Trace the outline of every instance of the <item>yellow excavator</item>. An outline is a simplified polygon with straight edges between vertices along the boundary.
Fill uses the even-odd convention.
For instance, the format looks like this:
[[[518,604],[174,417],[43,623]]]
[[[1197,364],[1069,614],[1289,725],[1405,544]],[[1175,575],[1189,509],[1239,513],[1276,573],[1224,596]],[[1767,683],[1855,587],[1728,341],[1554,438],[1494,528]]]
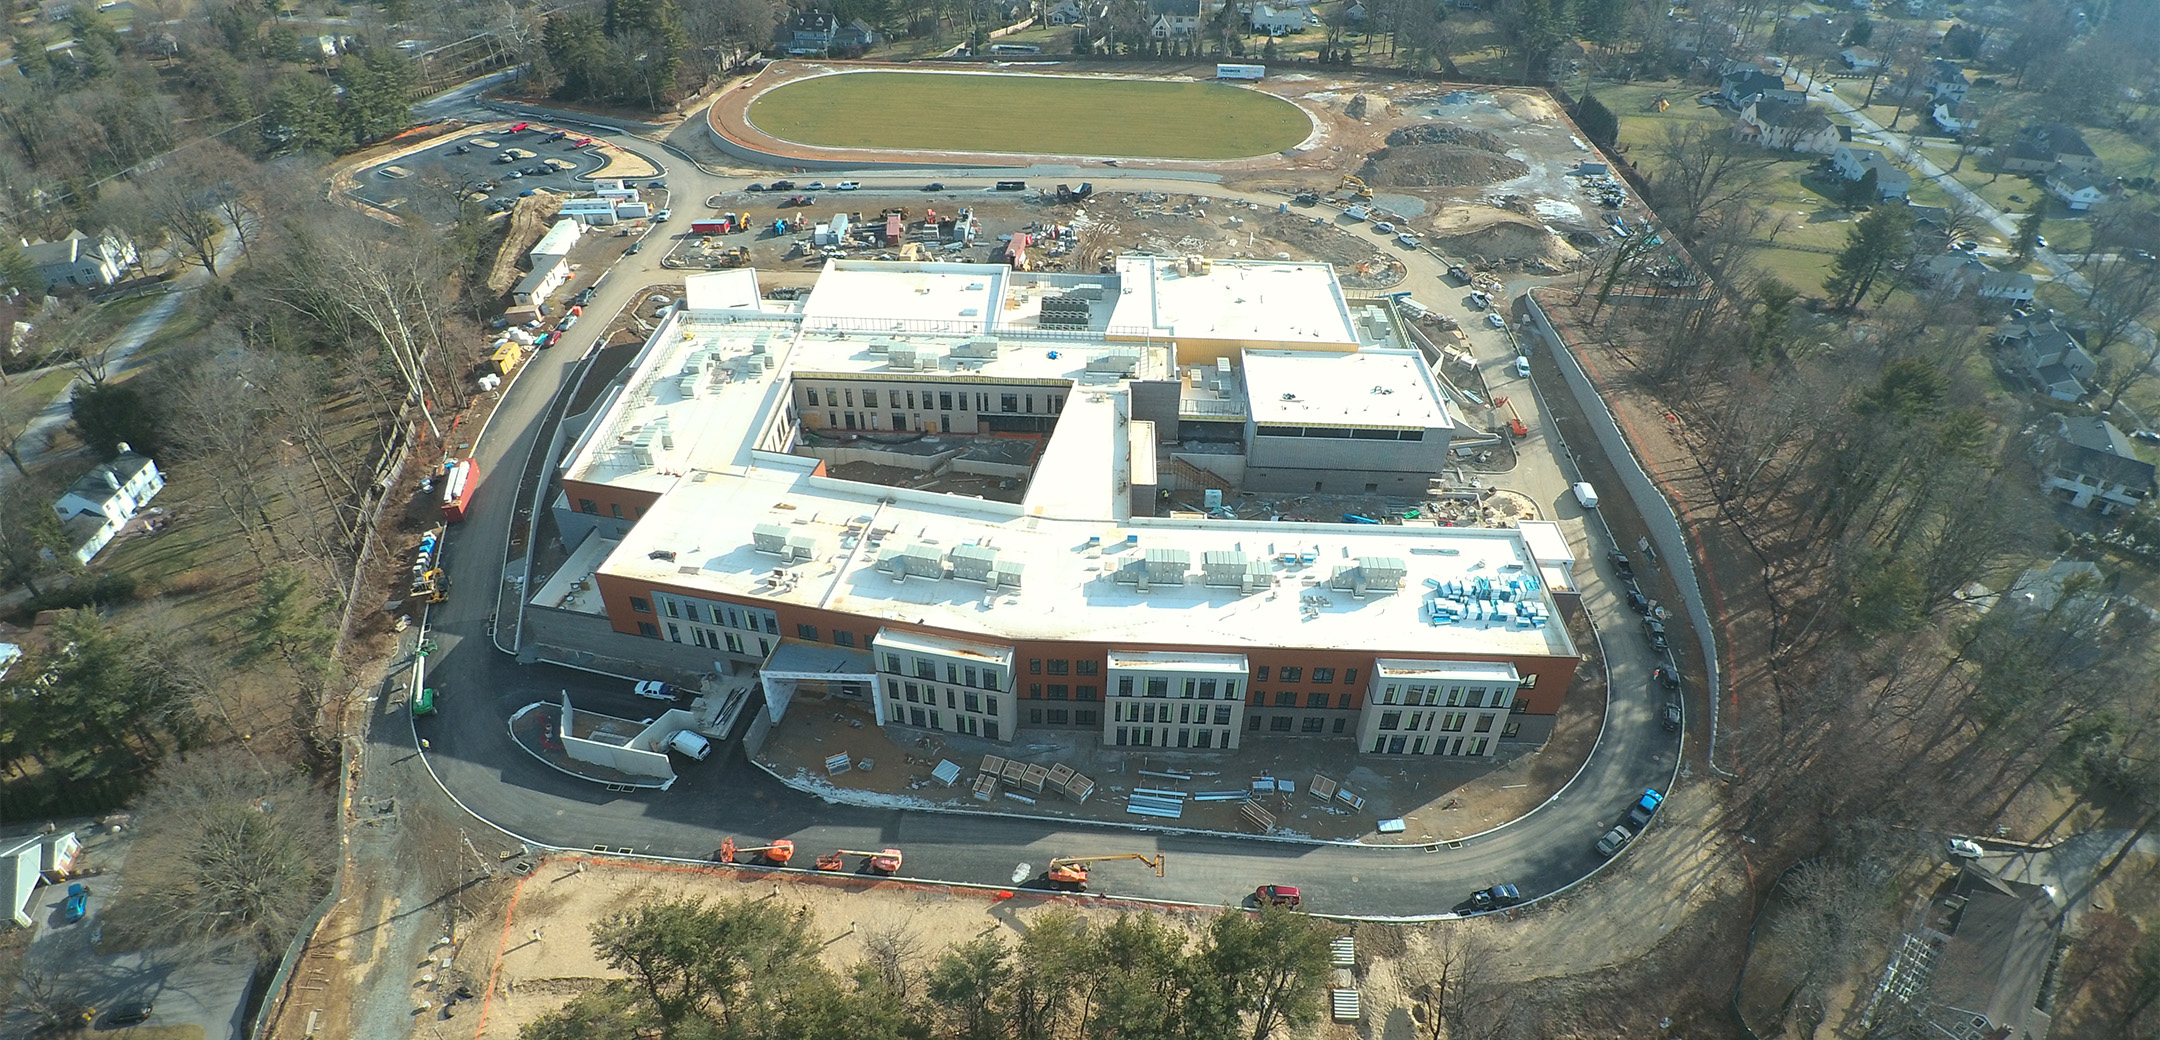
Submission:
[[[866,857],[868,870],[872,873],[889,876],[896,874],[901,866],[904,854],[899,849],[888,848],[877,852],[841,849],[831,853],[818,856],[815,862],[816,869],[824,871],[840,871],[846,867],[846,856]]]
[[[1051,860],[1044,877],[1054,887],[1072,891],[1083,891],[1089,878],[1088,864],[1108,861],[1137,860],[1153,869],[1157,877],[1163,877],[1166,857],[1160,854],[1152,858],[1144,854],[1128,853],[1073,857],[1062,857]]]
[[[760,857],[757,862],[777,866],[786,865],[792,857],[795,843],[787,839],[777,839],[768,845],[756,847],[739,847],[733,838],[726,838],[714,858],[721,863],[733,864],[738,862],[737,856],[756,855]]]
[[[1349,189],[1354,197],[1360,200],[1370,200],[1374,195],[1363,180],[1356,176],[1347,174],[1342,176],[1337,190]]]

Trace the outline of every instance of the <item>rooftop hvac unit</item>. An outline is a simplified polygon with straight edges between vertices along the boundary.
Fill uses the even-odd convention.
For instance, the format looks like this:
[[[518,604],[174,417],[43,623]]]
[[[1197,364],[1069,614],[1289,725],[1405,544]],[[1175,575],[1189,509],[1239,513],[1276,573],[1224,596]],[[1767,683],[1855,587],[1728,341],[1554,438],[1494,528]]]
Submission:
[[[1155,548],[1144,550],[1144,565],[1150,581],[1155,584],[1184,585],[1190,566],[1190,554],[1186,550],[1178,549]]]
[[[1001,560],[995,566],[994,579],[995,586],[1017,588],[1021,587],[1025,566],[1022,562]]]
[[[952,549],[948,556],[952,566],[952,576],[957,580],[988,582],[993,580],[998,560],[998,552],[994,548],[980,545],[961,545]]]
[[[1071,287],[1070,294],[1085,300],[1100,300],[1104,298],[1105,292],[1104,286],[1099,283],[1081,283]]]
[[[778,555],[786,552],[790,533],[787,527],[780,525],[768,523],[755,525],[752,530],[754,551]]]
[[[887,551],[880,557],[879,567],[891,574],[895,582],[902,582],[911,577],[927,578],[931,580],[941,580],[944,576],[944,565],[942,556],[934,546],[917,543]]]
[[[888,358],[890,366],[895,370],[912,371],[916,368],[917,349],[911,345],[903,345],[895,344],[888,350]]]
[[[868,342],[865,349],[872,354],[885,354],[895,346],[891,341],[874,339]]]
[[[1357,562],[1364,572],[1370,586],[1375,589],[1394,591],[1402,588],[1408,569],[1403,560],[1396,557],[1375,556],[1371,557],[1360,557]]]
[[[1217,587],[1242,586],[1249,562],[1248,555],[1240,551],[1208,551],[1203,554],[1202,572],[1204,584]]]
[[[787,542],[787,554],[790,558],[804,560],[814,558],[816,551],[817,539],[813,535],[806,533],[799,533],[788,537]]]
[[[994,359],[1000,356],[1002,343],[995,337],[982,336],[970,338],[954,346],[951,351],[952,356],[981,359]]]
[[[1220,508],[1223,504],[1223,493],[1221,489],[1209,488],[1203,490],[1203,499],[1205,507],[1211,510]]]
[[[1215,363],[1215,370],[1218,378],[1227,380],[1233,371],[1229,357],[1218,357]]]
[[[1259,589],[1272,587],[1274,583],[1274,567],[1271,561],[1263,558],[1251,560],[1247,565],[1241,589],[1244,594],[1251,594]]]
[[[1115,349],[1090,357],[1085,366],[1086,371],[1112,373],[1129,376],[1137,370],[1141,358],[1136,350],[1122,349]]]

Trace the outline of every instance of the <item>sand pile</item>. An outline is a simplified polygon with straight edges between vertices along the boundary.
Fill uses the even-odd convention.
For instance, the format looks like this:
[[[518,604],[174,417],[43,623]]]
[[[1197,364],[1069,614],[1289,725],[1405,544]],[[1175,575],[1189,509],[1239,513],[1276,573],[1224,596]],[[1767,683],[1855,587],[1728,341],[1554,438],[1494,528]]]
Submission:
[[[1515,263],[1529,270],[1551,270],[1564,269],[1580,261],[1581,253],[1543,226],[1532,222],[1514,219],[1501,219],[1455,233],[1438,235],[1433,242],[1443,254],[1494,263]]]
[[[1485,185],[1519,177],[1528,172],[1527,165],[1504,154],[1507,147],[1496,136],[1480,131],[1444,126],[1420,125],[1393,130],[1387,137],[1387,146],[1370,153],[1359,175],[1370,184],[1403,187],[1459,187]]]

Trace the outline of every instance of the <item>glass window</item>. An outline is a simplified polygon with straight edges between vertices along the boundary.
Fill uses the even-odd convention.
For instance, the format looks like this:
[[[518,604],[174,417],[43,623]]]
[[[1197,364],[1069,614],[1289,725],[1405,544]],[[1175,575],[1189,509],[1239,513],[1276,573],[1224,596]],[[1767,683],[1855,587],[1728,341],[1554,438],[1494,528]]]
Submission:
[[[985,714],[994,717],[999,714],[999,700],[994,694],[985,698],[986,705]]]
[[[1081,701],[1093,701],[1097,699],[1097,689],[1094,685],[1082,684],[1075,687],[1075,699]]]
[[[1269,681],[1269,666],[1259,666],[1254,670],[1253,679],[1256,682],[1264,682]]]
[[[641,613],[652,613],[652,609],[649,602],[645,598],[632,596],[629,601],[631,608],[634,612]]]
[[[1297,694],[1292,691],[1280,691],[1276,694],[1275,707],[1296,707]]]
[[[1252,731],[1258,731],[1262,725],[1262,717],[1258,715],[1251,715],[1249,719],[1248,729]]]
[[[678,626],[671,622],[667,625],[668,637],[670,641],[681,642]],[[699,635],[698,630],[693,629],[693,637]]]
[[[1334,679],[1334,668],[1314,667],[1311,681],[1316,684],[1332,683]]]
[[[1028,722],[1033,725],[1039,725],[1043,723],[1044,715],[1042,709],[1029,709]]]
[[[680,617],[676,603],[673,599],[656,598],[668,617],[673,618]],[[696,607],[692,604],[691,608],[693,612],[692,620],[697,620],[694,613]]]
[[[1286,683],[1296,683],[1302,681],[1302,667],[1285,666],[1281,668],[1279,681]]]
[[[1083,659],[1076,662],[1077,674],[1084,676],[1094,676],[1099,674],[1100,662],[1088,659]]]
[[[1491,732],[1494,716],[1487,714],[1480,714],[1473,731],[1480,733]]]
[[[996,668],[984,668],[981,674],[983,689],[998,690],[1002,688],[1000,674]]]
[[[816,642],[819,638],[818,629],[814,626],[806,624],[798,624],[798,637]]]
[[[1343,681],[1347,685],[1352,685],[1356,684],[1358,671],[1356,668],[1348,668]]]
[[[1093,710],[1074,710],[1074,720],[1076,725],[1091,726],[1099,724],[1099,717],[1097,712]]]
[[[1147,688],[1147,697],[1168,697],[1168,679],[1163,677],[1149,677]]]
[[[946,681],[952,683],[959,683],[961,679],[958,665],[952,662],[946,662],[945,667],[945,671]]]
[[[1510,720],[1505,726],[1502,731],[1502,738],[1514,738],[1518,736],[1522,725],[1519,721]]]
[[[1054,700],[1064,700],[1068,699],[1068,686],[1065,684],[1049,684],[1048,689],[1049,699]]]
[[[915,657],[916,677],[925,680],[935,680],[936,672],[934,663],[927,658]]]
[[[1200,730],[1197,734],[1195,746],[1201,749],[1207,749],[1211,747],[1212,730]]]
[[[1334,720],[1332,731],[1336,735],[1344,734],[1347,718],[1339,717]]]
[[[895,674],[899,674],[902,670],[901,662],[896,654],[888,653],[884,654],[885,665],[884,672]]]
[[[1270,726],[1271,732],[1279,732],[1286,733],[1292,730],[1292,717],[1281,715],[1271,717]]]
[[[581,513],[598,515],[598,507],[596,501],[589,499],[581,498],[579,501],[579,510]]]
[[[1351,695],[1346,693],[1339,695],[1337,705],[1338,709],[1349,709],[1351,706]]]
[[[1031,683],[1028,687],[1028,698],[1038,700],[1042,698],[1042,684],[1038,683]]]
[[[1538,676],[1535,672],[1527,675],[1522,675],[1518,684],[1518,689],[1523,689],[1534,688],[1537,683]]]
[[[1231,718],[1231,707],[1226,704],[1219,704],[1214,708],[1214,725],[1224,726],[1229,725]]]
[[[836,645],[846,647],[854,647],[856,644],[855,633],[844,631],[836,631],[834,634],[834,641]]]
[[[1381,717],[1379,729],[1385,731],[1400,729],[1401,712],[1384,712]]]
[[[1049,675],[1066,675],[1070,673],[1070,661],[1063,659],[1052,659],[1047,662],[1047,670]]]
[[[641,621],[638,624],[639,634],[645,637],[658,638],[659,634],[657,627],[654,623]]]
[[[1065,709],[1049,709],[1048,714],[1049,722],[1054,725],[1063,725],[1067,724],[1068,718],[1068,711]]]
[[[965,709],[971,712],[977,712],[981,711],[979,695],[973,691],[969,691],[965,693],[964,701]]]
[[[1327,709],[1330,702],[1330,695],[1324,692],[1313,692],[1307,694],[1307,708],[1312,709]]]
[[[1315,734],[1322,732],[1324,720],[1317,716],[1308,716],[1301,721],[1301,732]]]
[[[1117,695],[1123,697],[1133,696],[1134,690],[1134,679],[1130,676],[1122,676],[1118,678]]]
[[[1034,675],[1039,675],[1043,673],[1043,663],[1041,659],[1030,659],[1029,666],[1029,674]]]
[[[1197,680],[1190,678],[1186,678],[1183,683],[1181,697],[1188,699],[1193,698],[1195,695],[1197,684]]]

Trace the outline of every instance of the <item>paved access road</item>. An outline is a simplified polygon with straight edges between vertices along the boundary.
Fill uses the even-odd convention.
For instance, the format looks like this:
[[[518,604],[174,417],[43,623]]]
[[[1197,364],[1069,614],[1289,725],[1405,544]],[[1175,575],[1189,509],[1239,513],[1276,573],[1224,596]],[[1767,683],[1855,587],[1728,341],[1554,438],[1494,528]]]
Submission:
[[[680,277],[657,267],[663,250],[654,248],[618,263],[587,310],[594,317],[550,351],[537,353],[509,389],[476,448],[484,479],[470,515],[448,537],[447,562],[458,594],[431,614],[430,684],[443,692],[438,715],[417,722],[431,768],[463,805],[515,835],[551,846],[707,858],[724,838],[793,838],[804,853],[827,848],[902,848],[906,878],[1009,885],[1021,863],[1037,874],[1052,856],[1112,851],[1161,851],[1171,858],[1162,880],[1132,863],[1105,864],[1092,886],[1097,893],[1209,904],[1234,903],[1265,882],[1300,886],[1310,912],[1395,918],[1443,914],[1474,890],[1497,881],[1518,884],[1528,896],[1550,892],[1581,879],[1603,862],[1591,846],[1645,787],[1664,788],[1675,774],[1679,743],[1657,723],[1664,697],[1650,679],[1656,660],[1635,630],[1637,620],[1583,564],[1586,605],[1608,639],[1602,650],[1615,690],[1603,740],[1573,785],[1530,817],[1484,836],[1433,849],[1345,847],[1129,830],[1064,822],[829,805],[783,786],[745,761],[738,744],[728,742],[710,761],[689,765],[669,792],[617,793],[563,775],[535,761],[512,743],[504,719],[518,707],[570,690],[573,700],[621,712],[624,683],[550,666],[519,666],[491,645],[490,628],[512,512],[527,505],[496,477],[520,471],[534,444],[552,436],[542,421],[552,398],[612,314],[650,284]],[[957,191],[989,189],[994,175],[879,173],[866,175],[863,196],[912,191],[934,179]],[[1408,286],[1474,328],[1476,317],[1444,283],[1437,259],[1414,253]],[[676,198],[701,200],[772,175],[716,177],[675,161],[664,165]],[[1084,178],[1122,190],[1155,190],[1235,196],[1203,181],[1162,179],[1089,169]],[[1541,505],[1574,533],[1583,559],[1603,557],[1602,532],[1589,536],[1559,485],[1540,489]],[[1504,336],[1473,334],[1495,386],[1504,381]],[[1535,433],[1523,450],[1541,457],[1529,469],[1557,473],[1557,444]],[[376,740],[405,745],[414,739],[394,720],[378,729]],[[1530,394],[1516,397],[1533,429],[1543,429]],[[1656,828],[1630,854],[1658,854]],[[660,234],[686,227],[691,214],[679,212]],[[1083,177],[1062,166],[1046,175],[1075,183]],[[617,136],[656,160],[660,151]],[[1278,196],[1249,196],[1272,208]]]

